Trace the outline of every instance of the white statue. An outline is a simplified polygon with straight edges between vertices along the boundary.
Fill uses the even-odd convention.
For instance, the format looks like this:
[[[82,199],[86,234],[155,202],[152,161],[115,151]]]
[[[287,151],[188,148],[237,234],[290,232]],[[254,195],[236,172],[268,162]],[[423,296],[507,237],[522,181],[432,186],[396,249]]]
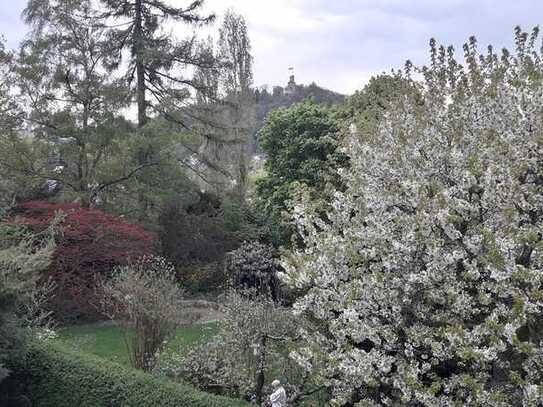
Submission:
[[[275,380],[272,382],[272,386],[274,390],[270,397],[270,401],[272,405],[272,407],[287,407],[287,399],[286,392],[284,388],[281,384],[279,380]]]

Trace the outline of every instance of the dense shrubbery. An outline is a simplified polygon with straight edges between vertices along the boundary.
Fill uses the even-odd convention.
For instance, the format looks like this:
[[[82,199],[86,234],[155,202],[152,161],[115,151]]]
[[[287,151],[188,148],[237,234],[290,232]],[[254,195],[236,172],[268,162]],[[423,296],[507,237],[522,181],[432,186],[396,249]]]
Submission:
[[[243,240],[254,238],[257,234],[256,226],[249,219],[250,211],[242,204],[232,199],[218,197],[208,193],[201,193],[186,202],[180,201],[172,201],[165,205],[159,218],[159,230],[158,235],[162,253],[167,259],[175,265],[178,275],[183,282],[184,286],[194,292],[199,291],[215,291],[224,287],[224,268],[223,264],[226,253],[237,248]]]
[[[191,201],[186,203],[180,202],[171,202],[164,207],[159,218],[159,231],[158,236],[160,240],[162,254],[175,265],[180,277],[191,284],[196,289],[201,281],[205,281],[211,286],[220,286],[222,282],[221,262],[225,253],[235,248],[237,244],[237,238],[225,228],[223,213],[221,209],[221,203],[218,197],[204,193],[196,197]],[[207,265],[208,272],[197,273],[200,265]]]
[[[153,248],[154,236],[140,227],[96,209],[83,208],[77,203],[53,203],[42,201],[32,201],[21,204],[11,212],[11,223],[23,225],[35,231],[41,231],[48,227],[58,211],[65,215],[59,227],[61,232],[57,237],[57,245],[51,266],[44,277],[51,277],[57,285],[57,294],[52,304],[59,319],[69,319],[83,317],[93,317],[97,315],[94,298],[96,279],[108,275],[115,266],[125,264],[142,256],[150,254]]]
[[[270,245],[260,243],[256,241],[245,242],[237,249],[227,254],[225,265],[225,272],[228,283],[233,289],[239,289],[256,290],[257,293],[270,296],[275,299],[280,298],[280,282],[278,278],[278,272],[282,270],[279,261],[277,251]]]
[[[55,247],[53,227],[49,228],[39,236],[29,233],[22,228],[0,222],[0,383],[11,373],[5,365],[6,360],[23,357],[26,350],[26,343],[29,337],[39,333],[40,324],[46,322],[44,318],[48,316],[41,308],[42,288],[40,281],[40,272],[46,269],[50,264]],[[5,405],[6,401],[3,396],[4,390],[0,389],[0,405]]]
[[[19,358],[10,365],[14,372],[12,380],[21,383],[33,405],[44,407],[103,407],[107,406],[132,407],[180,407],[237,407],[246,406],[244,402],[204,393],[186,385],[159,380],[147,374],[125,368],[105,360],[61,349],[60,346],[48,344],[33,344],[25,359]]]

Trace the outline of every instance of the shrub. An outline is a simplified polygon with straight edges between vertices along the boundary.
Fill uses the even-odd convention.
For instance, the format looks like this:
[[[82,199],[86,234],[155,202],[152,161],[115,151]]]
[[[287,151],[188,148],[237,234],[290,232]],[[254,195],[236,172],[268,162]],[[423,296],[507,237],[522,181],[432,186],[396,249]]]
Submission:
[[[171,355],[160,363],[157,372],[164,375],[185,380],[204,390],[254,400],[258,406],[270,389],[266,385],[279,375],[292,386],[290,395],[296,398],[303,398],[312,384],[289,357],[289,352],[296,344],[296,329],[305,323],[302,319],[294,317],[290,310],[263,296],[257,297],[229,290],[224,304],[221,309],[225,318],[219,322],[219,332],[212,341],[194,346],[182,356]]]
[[[254,241],[252,242],[245,242],[237,249],[227,254],[225,265],[225,271],[229,284],[235,289],[243,289],[256,290],[257,293],[265,295],[271,295],[273,299],[278,299],[280,295],[280,287],[277,273],[282,270],[278,260],[276,250],[271,246]]]
[[[33,405],[44,407],[72,407],[76,406],[87,407],[180,407],[240,407],[248,405],[241,401],[203,393],[187,385],[164,381],[142,372],[126,368],[106,360],[65,350],[58,345],[48,343],[32,344],[26,358],[12,361],[13,379],[23,383],[27,394]]]
[[[51,277],[57,286],[56,295],[52,305],[58,319],[93,318],[99,316],[95,307],[94,295],[97,277],[108,276],[115,266],[124,265],[133,260],[152,252],[154,236],[138,226],[96,209],[84,208],[74,203],[53,203],[42,201],[30,201],[22,204],[11,212],[11,222],[22,224],[36,231],[44,230],[55,217],[55,213],[60,212],[65,213],[60,228],[62,233],[57,237],[57,245],[51,266],[44,277]]]
[[[34,336],[40,336],[45,332],[41,328],[44,323],[48,322],[48,313],[42,309],[44,296],[48,294],[40,282],[40,273],[49,266],[55,249],[54,238],[54,224],[40,235],[31,234],[20,228],[0,222],[0,405],[17,406],[27,406],[26,399],[17,383],[9,378],[10,370],[4,363],[14,358],[22,358],[26,351],[27,340]]]
[[[116,268],[111,277],[100,285],[101,303],[105,314],[120,325],[125,327],[125,342],[128,348],[128,353],[133,367],[148,371],[153,368],[159,351],[163,348],[165,341],[172,336],[184,317],[182,301],[183,297],[183,292],[176,280],[174,267],[162,258],[158,257],[146,257],[133,264]]]
[[[253,233],[243,212],[240,207],[227,200],[222,202],[218,197],[208,193],[201,193],[191,198],[190,202],[172,201],[164,206],[159,217],[159,230],[158,235],[160,242],[162,255],[174,264],[180,277],[191,291],[210,291],[224,288],[224,270],[223,261],[226,253],[237,248],[243,240],[242,236]]]
[[[4,361],[9,355],[18,354],[24,350],[25,335],[26,331],[22,329],[32,324],[35,315],[29,315],[26,311],[36,304],[33,300],[38,285],[39,273],[48,267],[55,249],[53,231],[48,229],[42,236],[31,235],[20,229],[0,222],[0,381],[5,378],[8,372],[3,366]],[[37,313],[38,309],[32,309]]]
[[[218,260],[228,251],[235,247],[235,242],[232,235],[227,232],[225,226],[219,198],[207,193],[202,193],[195,197],[189,202],[172,201],[164,206],[158,220],[160,228],[158,234],[163,254],[177,266]]]

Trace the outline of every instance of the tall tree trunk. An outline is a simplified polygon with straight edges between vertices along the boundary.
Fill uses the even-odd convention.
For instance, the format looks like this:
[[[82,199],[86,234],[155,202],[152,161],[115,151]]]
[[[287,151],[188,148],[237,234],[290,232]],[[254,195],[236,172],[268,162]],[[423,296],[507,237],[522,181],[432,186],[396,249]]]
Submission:
[[[137,80],[136,93],[138,112],[138,127],[141,128],[147,123],[146,108],[146,96],[144,55],[143,28],[142,15],[143,11],[142,0],[136,0],[135,5],[135,19],[134,34],[135,38],[134,45],[134,52],[136,60],[136,74]]]
[[[142,0],[136,0],[134,5],[135,9],[134,44],[134,49],[136,68],[136,76],[137,80],[136,89],[136,94],[138,114],[138,128],[142,128],[147,123],[146,108],[146,94],[144,57],[145,47],[143,39],[143,9]],[[139,217],[140,221],[145,220],[146,206],[145,197],[141,189],[138,193],[138,199],[140,212]]]

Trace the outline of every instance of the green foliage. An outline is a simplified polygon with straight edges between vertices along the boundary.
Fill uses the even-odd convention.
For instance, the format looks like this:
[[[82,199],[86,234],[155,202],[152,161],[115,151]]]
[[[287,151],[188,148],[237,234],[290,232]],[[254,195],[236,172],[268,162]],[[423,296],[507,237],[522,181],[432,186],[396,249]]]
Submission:
[[[181,145],[186,145],[191,149],[196,149],[198,144],[197,140],[177,125],[161,118],[156,118],[148,121],[144,128],[131,132],[116,149],[114,154],[115,160],[112,165],[108,179],[114,181],[112,174],[132,174],[119,183],[111,182],[100,196],[101,200],[100,205],[107,211],[128,216],[149,229],[156,229],[159,212],[159,208],[173,196],[186,194],[198,187],[189,176],[194,171],[188,167],[187,161],[190,161],[191,152]],[[130,168],[139,168],[134,173]]]
[[[13,55],[6,51],[3,39],[0,36],[0,160],[4,155],[4,140],[11,138],[20,125],[20,110],[13,97],[13,76],[12,65]],[[14,192],[18,189],[14,180],[6,178],[4,168],[0,167],[2,171],[2,176],[0,180],[0,207],[8,206],[13,203]],[[2,161],[0,161],[0,166],[2,166]],[[19,187],[19,192],[23,188]]]
[[[341,104],[345,101],[345,96],[335,92],[322,88],[313,82],[309,85],[295,85],[295,91],[290,94],[285,94],[283,87],[277,86],[273,87],[273,93],[269,92],[267,86],[265,86],[255,90],[257,125],[257,130],[263,126],[268,115],[273,111],[282,107],[286,108],[292,106],[305,100],[311,100],[318,104],[329,106]],[[254,148],[258,149],[257,140],[253,140],[255,144]]]
[[[121,171],[116,171],[121,155],[119,151],[130,130],[130,124],[119,115],[119,111],[128,105],[128,94],[123,82],[111,75],[111,55],[110,44],[106,41],[104,28],[95,23],[91,0],[58,1],[54,0],[30,0],[22,15],[32,29],[18,52],[15,66],[18,100],[25,108],[25,131],[31,133],[36,137],[23,139],[19,135],[2,141],[6,158],[2,154],[3,169],[12,177],[22,177],[24,182],[39,188],[46,182],[56,182],[56,187],[63,188],[86,204],[94,203],[109,183],[114,180],[118,181],[136,167],[125,164]],[[45,188],[40,193],[51,193],[56,191],[50,184],[50,188]]]
[[[109,406],[132,407],[180,406],[189,407],[239,407],[247,405],[243,402],[200,392],[189,386],[160,380],[144,373],[128,369],[114,363],[102,359],[65,350],[55,344],[33,344],[24,360],[12,361],[11,367],[14,372],[14,377],[25,384],[26,391],[33,404],[42,407],[102,407]]]
[[[193,193],[169,202],[163,207],[159,219],[159,228],[158,235],[160,242],[162,254],[176,266],[177,271],[187,288],[193,291],[212,291],[223,287],[224,283],[223,261],[226,253],[237,248],[242,241],[254,239],[259,232],[257,227],[250,218],[250,212],[244,204],[234,199],[222,199],[210,193]]]
[[[0,223],[0,381],[6,377],[8,373],[3,364],[8,357],[15,355],[21,355],[24,350],[26,335],[21,313],[25,303],[30,300],[31,293],[35,289],[39,271],[43,270],[49,266],[54,249],[54,240],[49,230],[42,236],[35,236],[29,235],[19,228]]]
[[[241,202],[237,199],[226,198],[223,201],[221,206],[223,215],[225,229],[235,235],[238,241],[246,241],[256,239],[261,235],[261,226],[257,221],[257,215],[255,212],[253,207],[246,202]]]
[[[338,127],[333,110],[310,101],[306,101],[286,109],[278,109],[270,114],[259,134],[262,149],[267,155],[265,166],[265,176],[257,180],[258,205],[263,213],[269,214],[271,240],[276,244],[288,244],[293,230],[286,224],[282,223],[282,212],[287,209],[287,204],[294,196],[301,186],[309,187],[314,201],[327,200],[325,189],[326,182],[333,181],[332,175],[335,169],[344,163],[344,156],[337,151],[339,143],[336,134]]]

